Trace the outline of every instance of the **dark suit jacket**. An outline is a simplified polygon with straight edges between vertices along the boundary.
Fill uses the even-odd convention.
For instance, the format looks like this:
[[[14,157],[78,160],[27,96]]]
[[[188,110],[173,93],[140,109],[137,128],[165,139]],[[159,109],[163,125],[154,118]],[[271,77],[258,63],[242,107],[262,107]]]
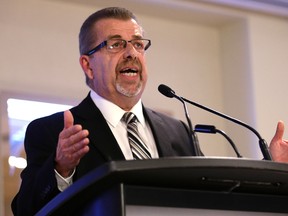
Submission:
[[[40,118],[31,122],[27,128],[24,144],[27,156],[27,166],[21,174],[22,183],[19,191],[12,203],[12,209],[15,215],[23,215],[28,216],[34,214],[61,191],[58,190],[54,170],[54,161],[58,137],[64,126],[64,122],[63,111],[47,117]],[[78,105],[71,109],[74,119],[74,124],[81,124],[82,127],[89,130],[90,150],[81,160],[73,177],[74,182],[90,171],[109,161],[116,160],[125,160],[124,156],[103,116],[99,110],[95,105],[89,95]],[[160,157],[181,156],[188,156],[192,155],[192,149],[189,140],[188,129],[184,123],[144,107],[144,115],[150,125],[157,147],[158,152]]]

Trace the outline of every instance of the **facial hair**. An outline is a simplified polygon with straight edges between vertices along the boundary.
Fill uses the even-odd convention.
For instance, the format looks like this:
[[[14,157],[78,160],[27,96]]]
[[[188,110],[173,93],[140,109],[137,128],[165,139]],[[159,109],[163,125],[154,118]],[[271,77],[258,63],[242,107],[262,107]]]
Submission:
[[[143,86],[142,75],[141,76],[142,70],[142,66],[138,59],[130,60],[132,59],[126,59],[126,60],[122,62],[123,63],[117,65],[117,69],[115,70],[120,71],[118,68],[125,67],[123,66],[127,64],[132,65],[137,65],[139,70],[138,72],[140,75],[140,79],[137,84],[136,89],[129,89],[129,87],[125,87],[125,83],[124,85],[116,79],[116,90],[121,94],[127,97],[134,97],[140,94],[141,91]]]
[[[136,92],[135,90],[132,91],[122,86],[121,87],[121,83],[116,82],[116,88],[119,93],[123,95],[128,97],[132,97],[136,96],[141,92],[142,86],[142,81],[140,81],[137,86]]]

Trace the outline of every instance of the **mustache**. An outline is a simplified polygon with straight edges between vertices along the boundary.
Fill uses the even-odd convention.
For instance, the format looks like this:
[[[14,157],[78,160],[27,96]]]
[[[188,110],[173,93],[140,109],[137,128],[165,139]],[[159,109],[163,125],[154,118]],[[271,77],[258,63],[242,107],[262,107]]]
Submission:
[[[142,66],[141,62],[137,59],[125,59],[123,60],[117,64],[116,69],[116,71],[120,71],[122,68],[127,67],[135,67],[139,70],[137,71],[142,71]]]

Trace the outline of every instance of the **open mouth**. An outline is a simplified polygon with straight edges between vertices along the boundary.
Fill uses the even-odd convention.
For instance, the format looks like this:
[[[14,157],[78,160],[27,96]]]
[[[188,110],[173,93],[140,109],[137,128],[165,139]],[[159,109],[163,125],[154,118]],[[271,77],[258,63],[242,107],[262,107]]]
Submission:
[[[136,68],[123,68],[123,69],[119,71],[121,72],[119,73],[124,74],[128,76],[133,76],[137,75],[138,71]]]

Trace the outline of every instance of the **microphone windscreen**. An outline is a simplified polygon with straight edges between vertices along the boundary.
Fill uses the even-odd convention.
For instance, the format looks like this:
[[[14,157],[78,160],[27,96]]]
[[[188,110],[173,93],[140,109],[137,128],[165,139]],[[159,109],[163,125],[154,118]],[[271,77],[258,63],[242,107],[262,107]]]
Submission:
[[[175,96],[175,92],[169,87],[163,84],[160,84],[158,87],[158,91],[167,97],[173,98]]]

